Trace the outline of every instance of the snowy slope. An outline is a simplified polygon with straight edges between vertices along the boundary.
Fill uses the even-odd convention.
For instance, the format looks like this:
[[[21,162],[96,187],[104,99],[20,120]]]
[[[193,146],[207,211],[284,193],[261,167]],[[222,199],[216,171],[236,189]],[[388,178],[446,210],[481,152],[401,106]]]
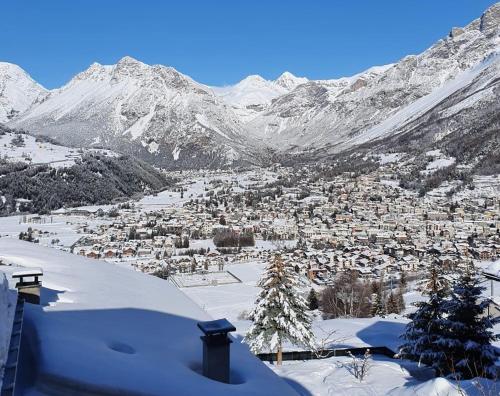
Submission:
[[[10,162],[21,162],[34,165],[43,164],[49,164],[54,168],[71,166],[75,164],[75,159],[81,158],[83,153],[97,152],[104,153],[109,156],[118,156],[118,154],[109,150],[99,149],[80,149],[68,147],[60,145],[56,145],[49,142],[39,141],[33,136],[25,134],[20,135],[13,132],[6,132],[4,135],[0,134],[0,157]],[[15,145],[12,143],[15,138],[21,136],[24,142],[22,145]]]
[[[39,373],[33,384],[23,384],[24,388],[33,387],[29,395],[56,394],[85,394],[90,391],[100,394],[157,395],[184,395],[201,394],[226,395],[291,395],[295,393],[288,385],[269,370],[239,342],[234,342],[231,347],[232,384],[225,384],[209,380],[200,374],[202,347],[197,321],[211,318],[180,291],[166,281],[122,268],[105,262],[92,260],[13,239],[1,238],[0,243],[0,259],[7,263],[29,267],[42,267],[44,271],[42,298],[43,306],[27,306],[26,317],[28,334],[39,352],[34,363]]]
[[[48,91],[36,82],[23,70],[18,66],[10,63],[0,62],[0,123],[6,122],[10,119],[26,111],[35,103],[41,101]]]
[[[410,122],[431,109],[451,95],[470,84],[486,69],[490,67],[498,68],[500,64],[500,52],[494,52],[485,59],[475,66],[459,74],[453,79],[447,82],[427,95],[416,100],[375,126],[362,132],[354,137],[343,142],[335,148],[338,150],[360,144],[380,138],[386,135],[394,134],[397,129]],[[480,100],[480,96],[478,95],[473,98],[476,101]],[[469,98],[468,107],[473,104]],[[490,93],[486,91],[481,94],[486,95]],[[460,111],[455,106],[455,112]],[[490,81],[488,80],[482,85],[485,85]]]

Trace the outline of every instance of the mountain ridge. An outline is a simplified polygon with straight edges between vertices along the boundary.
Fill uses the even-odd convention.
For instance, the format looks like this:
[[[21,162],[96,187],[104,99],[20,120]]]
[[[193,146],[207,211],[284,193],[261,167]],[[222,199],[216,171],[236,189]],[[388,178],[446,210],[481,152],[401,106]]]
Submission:
[[[368,144],[391,134],[398,135],[406,123],[403,114],[409,117],[407,121],[420,117],[419,103],[444,95],[442,99],[461,89],[464,78],[487,59],[495,63],[500,61],[494,54],[500,51],[500,3],[496,3],[464,28],[452,28],[449,34],[418,55],[408,55],[396,63],[373,67],[353,76],[327,80],[310,80],[285,72],[275,80],[267,80],[257,75],[249,76],[234,85],[223,87],[210,87],[200,83],[170,67],[159,65],[148,65],[128,56],[111,65],[93,64],[62,87],[46,92],[23,111],[10,117],[9,125],[54,137],[66,144],[77,145],[99,145],[138,156],[157,165],[174,168],[197,167],[223,167],[262,163],[269,151],[285,153],[323,151],[333,154]],[[487,93],[498,99],[498,90],[492,89]],[[390,124],[395,117],[401,117],[400,123]]]

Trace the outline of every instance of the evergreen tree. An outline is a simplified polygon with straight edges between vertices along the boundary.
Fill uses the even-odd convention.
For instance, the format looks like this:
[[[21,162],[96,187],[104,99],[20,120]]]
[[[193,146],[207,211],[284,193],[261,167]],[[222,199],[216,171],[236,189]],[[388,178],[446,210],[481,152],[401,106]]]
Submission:
[[[407,289],[407,276],[405,271],[401,271],[399,283],[399,287],[403,294]]]
[[[315,310],[319,308],[319,302],[318,297],[316,292],[312,287],[307,298],[307,303],[310,310]]]
[[[416,303],[417,310],[413,313],[409,315],[410,322],[407,324],[405,332],[401,337],[406,341],[400,348],[400,357],[408,359],[415,360],[434,367],[438,372],[445,362],[445,358],[444,354],[436,342],[441,336],[443,332],[441,321],[443,317],[443,306],[444,300],[448,292],[447,284],[438,268],[436,260],[430,267],[429,279],[426,283],[426,287],[423,294],[428,296],[428,300]]]
[[[262,289],[257,298],[256,305],[251,315],[254,321],[245,338],[252,351],[256,353],[266,348],[277,352],[277,363],[282,364],[282,344],[287,340],[294,344],[302,346],[309,347],[313,344],[313,336],[311,328],[311,320],[307,313],[307,302],[298,294],[298,277],[292,267],[284,264],[279,254],[271,261],[259,283]]]
[[[388,297],[386,305],[386,310],[388,314],[392,314],[391,313],[395,314],[399,314],[399,310],[398,303],[396,299],[396,297],[393,292],[391,292]]]
[[[497,374],[495,363],[498,355],[491,343],[499,337],[492,334],[493,321],[491,316],[483,314],[489,302],[480,296],[485,288],[480,285],[480,280],[470,267],[454,284],[450,300],[444,305],[449,315],[442,320],[444,336],[436,342],[446,355],[446,365],[441,373],[457,379],[469,379],[477,377],[484,377],[495,378]]]
[[[381,316],[381,317],[385,316],[386,312],[384,308],[382,292],[382,287],[381,283],[375,281],[371,283],[372,298],[371,315],[374,316]]]
[[[404,311],[406,307],[404,299],[403,291],[400,289],[399,289],[395,296],[398,310],[399,315],[400,314]]]

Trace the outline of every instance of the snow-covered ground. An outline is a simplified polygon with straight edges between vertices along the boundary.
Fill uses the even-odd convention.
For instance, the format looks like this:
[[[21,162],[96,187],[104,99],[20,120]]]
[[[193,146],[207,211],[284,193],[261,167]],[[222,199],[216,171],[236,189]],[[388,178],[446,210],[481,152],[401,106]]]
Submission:
[[[260,261],[240,264],[226,265],[225,268],[240,279],[242,283],[213,286],[206,286],[182,289],[187,295],[202,307],[212,316],[217,317],[224,316],[237,327],[237,334],[243,338],[250,326],[251,322],[245,318],[245,313],[249,313],[254,306],[255,299],[260,290],[257,284],[267,264]],[[331,331],[336,330],[335,335],[331,339],[332,346],[343,347],[386,346],[395,350],[400,342],[399,337],[407,320],[403,318],[393,315],[383,318],[349,319],[340,319],[324,320],[317,318],[313,323],[314,330],[318,339],[325,338]],[[297,348],[290,345],[286,348],[296,350]],[[411,294],[412,299],[416,298]],[[304,292],[308,291],[307,287]]]
[[[15,307],[15,302],[16,296],[15,292],[9,289],[9,286],[1,267],[0,268],[0,388],[1,390],[4,367],[6,361],[9,344]]]
[[[282,367],[271,366],[275,372],[285,379],[290,381],[300,395],[324,396],[328,395],[337,396],[380,396],[384,395],[399,396],[494,396],[499,394],[500,387],[492,381],[463,381],[459,383],[451,382],[443,378],[435,378],[424,382],[416,380],[409,371],[418,370],[415,364],[408,362],[401,362],[376,355],[370,363],[370,367],[366,378],[362,381],[355,379],[349,366],[351,359],[346,357],[339,357],[320,360],[315,360],[300,362],[284,362]]]
[[[174,177],[178,177],[188,181],[179,183],[185,190],[181,196],[181,192],[167,190],[154,195],[146,196],[137,202],[137,207],[143,211],[152,211],[167,208],[175,208],[182,207],[183,204],[193,199],[204,199],[206,193],[205,189],[211,181],[218,180],[231,181],[235,184],[232,191],[239,192],[244,191],[244,188],[248,187],[255,183],[271,182],[277,179],[277,175],[271,171],[260,172],[251,171],[239,174],[233,173],[211,175],[209,174],[198,177],[187,178],[184,174],[173,174]],[[212,190],[218,192],[218,187]]]
[[[12,162],[21,162],[29,164],[49,164],[53,167],[58,168],[71,166],[75,164],[75,160],[81,158],[83,153],[97,152],[112,156],[118,155],[110,150],[92,149],[80,149],[57,145],[46,142],[37,142],[35,137],[26,134],[18,135],[10,132],[0,136],[0,157]],[[23,139],[24,143],[19,146],[12,144],[12,140],[19,136]]]
[[[29,227],[45,233],[39,238],[41,246],[50,246],[64,249],[68,249],[80,238],[86,234],[81,233],[81,229],[86,226],[90,228],[94,228],[101,224],[106,222],[106,220],[94,219],[90,220],[84,216],[64,215],[47,215],[41,216],[42,223],[29,222],[29,219],[37,216],[16,216],[0,217],[0,237],[10,237],[17,238],[20,232],[26,232]],[[59,241],[56,245],[52,245],[52,240],[58,239]]]
[[[231,363],[233,384],[225,384],[209,380],[200,374],[202,347],[197,322],[212,318],[170,283],[161,279],[124,269],[102,261],[92,260],[10,238],[0,238],[0,259],[13,267],[5,267],[8,272],[14,271],[17,266],[43,268],[42,306],[27,305],[25,316],[27,324],[26,333],[36,350],[34,367],[23,367],[23,370],[37,370],[38,374],[33,383],[22,383],[23,391],[32,395],[48,394],[54,394],[54,388],[61,395],[76,387],[83,387],[96,393],[113,390],[114,394],[185,395],[199,393],[219,395],[258,394],[292,395],[292,389],[249,352],[246,346],[236,342],[232,344]]]

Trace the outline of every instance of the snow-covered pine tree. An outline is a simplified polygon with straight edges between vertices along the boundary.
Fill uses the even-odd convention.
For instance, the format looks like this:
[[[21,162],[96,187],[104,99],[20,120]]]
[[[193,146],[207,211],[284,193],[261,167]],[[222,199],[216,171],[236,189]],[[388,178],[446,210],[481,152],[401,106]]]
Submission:
[[[296,345],[307,347],[313,347],[314,339],[311,328],[311,320],[307,312],[307,305],[305,300],[300,294],[298,288],[299,279],[292,267],[285,264],[280,255],[276,255],[268,266],[259,283],[262,289],[257,298],[255,307],[251,315],[254,321],[245,338],[254,354],[266,350],[277,351],[277,365],[282,363],[282,348],[283,342],[288,341]]]
[[[400,346],[400,351],[399,355],[403,358],[413,360],[432,366],[439,372],[445,364],[445,356],[435,342],[442,336],[443,331],[441,321],[443,317],[443,306],[444,300],[448,293],[448,288],[447,283],[444,278],[436,261],[431,264],[428,278],[423,294],[428,296],[428,300],[416,303],[417,310],[413,313],[409,315],[410,322],[407,324],[405,332],[402,337],[406,342]]]
[[[491,331],[493,324],[492,317],[484,314],[489,301],[481,296],[485,287],[480,285],[480,281],[471,264],[468,269],[454,283],[450,299],[446,302],[444,306],[449,315],[441,321],[445,334],[436,342],[445,353],[447,364],[442,374],[458,379],[468,379],[480,377],[496,378],[497,374],[495,363],[498,355],[491,343],[498,338]]]

